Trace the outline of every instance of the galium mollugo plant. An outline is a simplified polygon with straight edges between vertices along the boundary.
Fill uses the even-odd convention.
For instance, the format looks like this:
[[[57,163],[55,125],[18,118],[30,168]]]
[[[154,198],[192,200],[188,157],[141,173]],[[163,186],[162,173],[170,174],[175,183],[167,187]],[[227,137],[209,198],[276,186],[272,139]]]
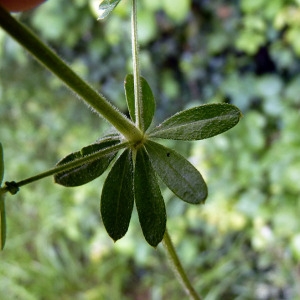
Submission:
[[[190,204],[203,204],[207,196],[207,186],[200,173],[189,161],[175,151],[160,144],[159,139],[168,139],[189,141],[205,139],[227,131],[238,123],[241,116],[240,110],[236,107],[227,103],[209,104],[203,105],[179,112],[164,121],[156,127],[150,127],[155,113],[155,100],[151,89],[145,78],[140,75],[139,64],[136,11],[137,7],[136,0],[132,0],[132,43],[133,73],[126,76],[124,83],[125,96],[130,116],[130,119],[123,115],[100,94],[94,90],[75,73],[50,49],[39,40],[30,30],[13,18],[10,14],[0,7],[0,25],[5,30],[32,54],[38,60],[84,100],[94,110],[114,126],[114,132],[101,138],[96,142],[68,155],[60,160],[55,167],[42,173],[18,182],[12,181],[6,181],[0,190],[0,207],[1,215],[0,246],[2,250],[6,241],[5,206],[4,197],[6,192],[13,194],[17,193],[20,187],[48,176],[54,176],[55,183],[68,187],[80,186],[89,182],[102,175],[107,168],[111,167],[103,186],[100,203],[100,211],[104,226],[110,237],[115,241],[123,237],[128,229],[133,209],[135,203],[142,231],[147,242],[154,247],[163,241],[177,274],[192,299],[200,299],[190,284],[172,246],[166,227],[167,218],[165,206],[158,182],[158,176],[178,198]],[[100,18],[105,18],[121,0],[105,0],[99,5]],[[3,149],[0,143],[0,184],[2,184],[4,169]]]

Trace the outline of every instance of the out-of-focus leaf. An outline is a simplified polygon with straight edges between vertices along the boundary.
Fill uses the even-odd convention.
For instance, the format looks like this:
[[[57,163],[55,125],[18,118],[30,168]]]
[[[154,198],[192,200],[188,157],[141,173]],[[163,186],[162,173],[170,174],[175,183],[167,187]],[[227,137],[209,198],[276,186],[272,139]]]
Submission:
[[[1,142],[0,145],[0,188],[3,180],[4,174],[4,164],[3,149]]]
[[[155,128],[150,132],[149,136],[159,138],[179,140],[196,140],[205,139],[224,132],[235,126],[239,121],[241,114],[240,110],[235,106],[228,104],[207,104],[179,112],[171,117]]]
[[[147,241],[151,246],[155,247],[162,241],[166,228],[166,212],[164,202],[157,180],[156,176],[147,153],[143,146],[137,150],[134,174],[134,192],[136,205],[140,222],[144,236]]]
[[[123,237],[127,232],[130,220],[134,202],[133,183],[133,166],[132,161],[131,152],[128,148],[122,154],[115,163],[112,168],[105,181],[102,192],[100,209],[103,222],[106,229],[111,238],[115,241]]]
[[[243,51],[250,55],[254,55],[262,45],[266,42],[266,38],[263,32],[257,32],[254,30],[248,29],[243,30],[245,31],[239,32],[239,33],[236,37],[235,46],[238,50]]]
[[[0,249],[3,250],[5,244],[6,238],[6,221],[5,204],[4,193],[1,193],[0,191]]]
[[[156,172],[170,189],[182,200],[192,204],[198,204],[205,201],[207,194],[207,186],[198,170],[188,161],[178,153],[172,150],[152,141],[147,141],[146,146],[150,159],[154,169]]]
[[[117,151],[111,153],[100,158],[69,170],[69,171],[58,173],[54,177],[55,182],[64,186],[71,187],[79,186],[87,183],[93,180],[98,177],[106,170],[110,163],[116,155]],[[109,138],[105,138],[96,143],[83,148],[79,151],[71,153],[58,162],[57,165],[62,165],[74,161],[83,157],[117,144],[120,143],[118,139]]]
[[[102,0],[100,3],[98,13],[98,19],[103,19],[109,15],[114,9],[120,1],[121,0]]]
[[[141,125],[143,131],[146,131],[151,124],[154,115],[155,109],[155,100],[151,89],[145,78],[140,77],[142,110],[141,109],[142,118],[141,118],[143,123]],[[129,111],[131,118],[134,122],[136,121],[135,114],[135,108],[134,85],[134,78],[132,74],[127,74],[125,81],[125,91],[127,103]]]
[[[297,104],[300,102],[300,97],[299,99],[300,91],[300,76],[298,75],[299,76],[295,76],[287,86],[285,90],[285,94],[286,98],[292,102],[292,103]]]

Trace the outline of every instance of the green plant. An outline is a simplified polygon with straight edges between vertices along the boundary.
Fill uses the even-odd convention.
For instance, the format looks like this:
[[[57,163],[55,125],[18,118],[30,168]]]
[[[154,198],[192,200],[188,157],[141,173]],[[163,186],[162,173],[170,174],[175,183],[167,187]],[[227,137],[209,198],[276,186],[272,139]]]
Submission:
[[[196,168],[178,153],[158,143],[155,139],[196,140],[205,139],[227,131],[238,123],[241,114],[238,108],[229,104],[210,104],[192,108],[178,113],[169,118],[156,127],[150,128],[155,111],[155,102],[153,94],[145,78],[140,75],[137,33],[137,7],[136,0],[132,1],[132,44],[133,74],[126,75],[125,84],[125,95],[131,120],[122,114],[101,95],[96,92],[65,64],[60,59],[55,53],[46,46],[31,32],[7,13],[4,9],[0,9],[1,26],[43,64],[61,79],[93,109],[113,125],[114,129],[112,133],[103,137],[96,142],[68,155],[57,163],[54,168],[18,182],[12,181],[8,182],[0,189],[1,229],[1,249],[5,243],[5,216],[4,195],[7,191],[13,194],[17,193],[20,187],[48,176],[54,175],[55,182],[61,185],[69,187],[83,185],[98,177],[114,162],[105,182],[102,191],[100,207],[103,222],[108,233],[115,242],[126,234],[135,201],[142,230],[146,240],[151,246],[156,247],[162,240],[176,273],[189,295],[194,299],[199,299],[185,273],[177,256],[166,228],[166,214],[165,207],[158,183],[157,176],[183,201],[193,204],[204,203],[207,196],[207,187],[201,175]],[[110,1],[106,0],[101,3],[100,7],[101,17],[107,16],[121,0]],[[1,146],[1,182],[4,174],[3,152]]]

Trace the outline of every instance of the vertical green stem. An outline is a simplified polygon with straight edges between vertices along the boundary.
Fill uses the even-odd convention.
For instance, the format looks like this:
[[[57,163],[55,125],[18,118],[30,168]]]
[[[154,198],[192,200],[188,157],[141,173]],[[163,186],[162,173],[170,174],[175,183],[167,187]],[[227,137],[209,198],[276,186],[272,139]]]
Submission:
[[[132,29],[131,27],[132,33],[132,51],[133,67],[134,85],[135,107],[135,112],[136,126],[143,131],[144,131],[142,119],[143,117],[143,108],[142,106],[143,104],[141,100],[140,78],[139,57],[138,37],[137,20],[137,0],[132,0],[132,8],[131,23]]]
[[[143,136],[142,132],[128,119],[107,101],[102,95],[98,93],[85,82],[60,59],[56,53],[47,46],[34,34],[25,26],[23,25],[14,18],[0,5],[0,26],[6,31],[19,43],[25,48],[39,61],[53,73],[61,79],[70,89],[76,93],[89,105],[106,119],[131,142],[140,141]]]
[[[202,300],[202,298],[197,294],[187,276],[177,255],[174,247],[170,237],[167,231],[167,229],[164,236],[164,237],[162,241],[163,245],[165,248],[171,265],[175,274],[179,281],[182,285],[185,291],[190,298],[190,299],[197,300]]]

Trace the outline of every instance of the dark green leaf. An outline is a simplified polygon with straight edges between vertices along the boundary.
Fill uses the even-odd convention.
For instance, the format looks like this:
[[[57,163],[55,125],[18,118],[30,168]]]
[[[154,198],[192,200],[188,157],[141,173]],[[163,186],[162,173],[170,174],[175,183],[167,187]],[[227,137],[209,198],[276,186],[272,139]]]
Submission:
[[[143,122],[142,127],[142,131],[146,131],[151,124],[154,115],[155,109],[155,100],[151,89],[145,78],[141,77],[140,78],[141,91],[142,107],[142,118]],[[125,91],[127,103],[131,119],[135,122],[136,118],[135,117],[135,109],[134,86],[134,78],[132,74],[128,74],[125,79]]]
[[[79,186],[87,183],[93,180],[101,175],[107,168],[117,153],[115,150],[114,152],[87,163],[85,163],[78,167],[73,168],[68,171],[59,173],[54,176],[55,182],[64,186],[71,187]],[[109,147],[115,145],[119,143],[119,139],[104,138],[96,143],[83,148],[79,151],[70,154],[65,157],[56,164],[58,165],[62,165],[76,160]]]
[[[120,1],[121,0],[104,0],[100,2],[99,9],[99,14],[98,19],[103,19],[109,15],[117,5]]]
[[[128,148],[122,154],[115,163],[112,168],[105,181],[102,192],[100,209],[103,222],[106,229],[111,238],[115,241],[123,237],[127,232],[130,220],[134,202],[133,183],[133,166],[132,161],[131,152]]]
[[[1,142],[0,145],[0,188],[3,180],[4,174],[4,164],[3,149]]]
[[[207,195],[207,187],[200,173],[192,164],[179,154],[172,150],[152,141],[147,141],[146,146],[151,162],[155,171],[170,189],[182,200],[192,204],[198,204],[205,201]]]
[[[145,239],[151,246],[156,247],[163,238],[166,228],[166,214],[164,202],[157,180],[156,176],[147,153],[143,146],[137,150],[134,174],[134,188],[135,200],[138,213],[139,219]]]
[[[0,190],[0,249],[2,250],[4,248],[6,239],[6,221],[5,204],[4,194],[3,192],[2,194]]]
[[[155,171],[173,193],[186,202],[193,204],[198,204],[205,201],[207,195],[207,187],[200,173],[191,163],[178,153],[157,143],[151,141],[147,141],[146,146],[152,164]]]
[[[153,137],[180,140],[196,140],[205,139],[216,135],[226,131],[233,127],[238,123],[241,116],[240,110],[235,106],[228,104],[208,104],[189,109],[178,113],[166,120],[152,131],[148,136]]]

